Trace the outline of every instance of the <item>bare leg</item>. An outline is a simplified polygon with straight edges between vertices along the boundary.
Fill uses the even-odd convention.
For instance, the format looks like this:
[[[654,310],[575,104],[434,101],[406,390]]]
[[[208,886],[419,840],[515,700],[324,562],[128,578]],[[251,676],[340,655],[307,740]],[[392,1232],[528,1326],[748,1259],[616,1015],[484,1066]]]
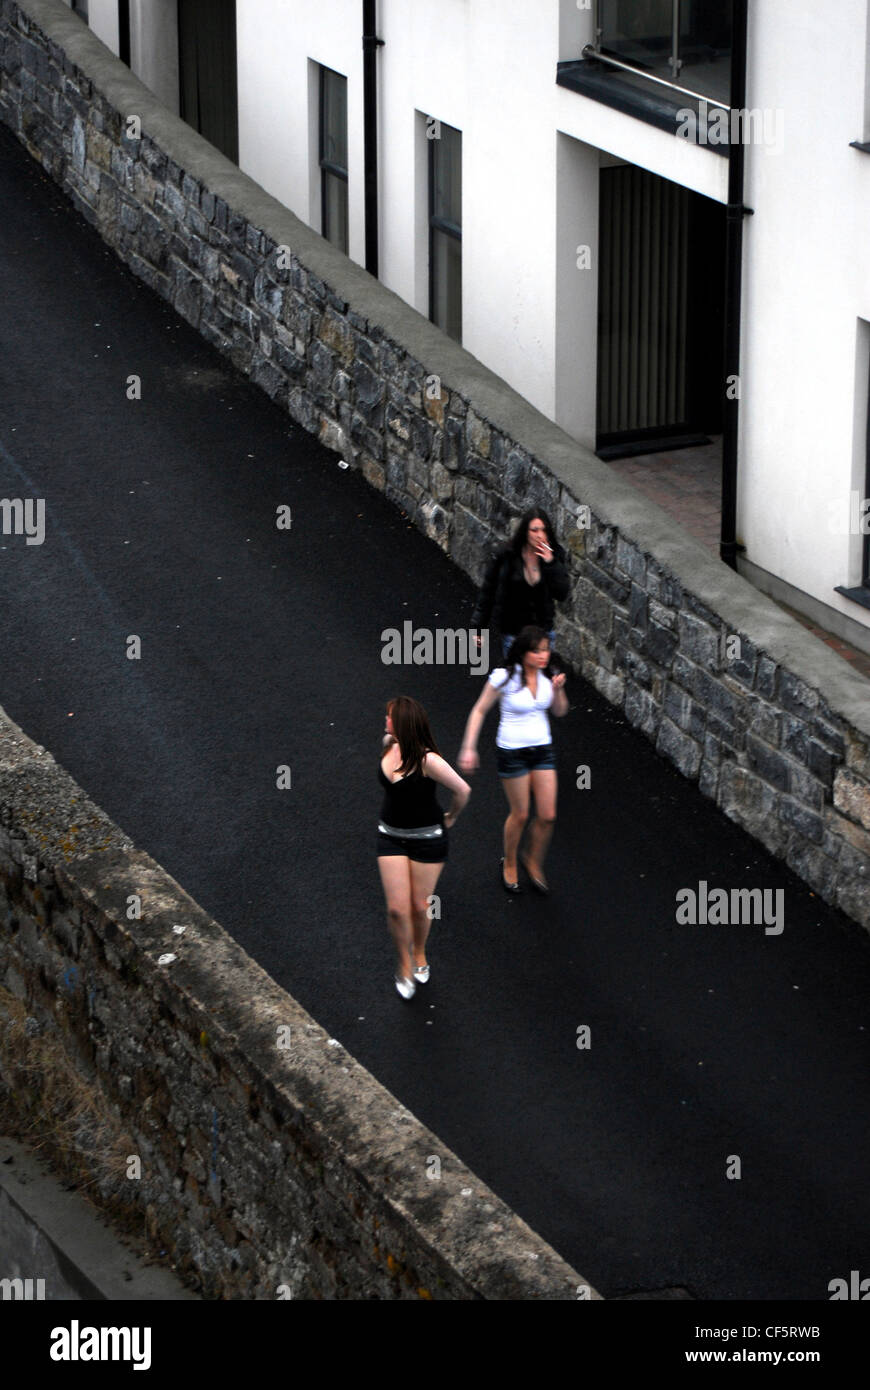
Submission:
[[[532,875],[544,881],[543,865],[552,835],[556,816],[557,782],[557,772],[553,769],[532,771],[531,776],[532,790],[535,802],[535,815],[529,828],[529,848],[525,863]]]
[[[425,864],[410,860],[410,871],[412,895],[413,939],[413,963],[418,969],[426,965],[426,945],[433,918],[429,911],[430,905],[428,900],[433,893],[445,863]]]
[[[502,785],[510,807],[510,812],[504,824],[504,877],[507,882],[516,883],[518,878],[517,863],[517,853],[521,837],[528,818],[531,775],[524,775],[519,777],[502,779]]]
[[[396,947],[398,963],[396,972],[398,977],[408,979],[412,977],[411,951],[412,943],[412,919],[410,861],[406,856],[378,856],[378,864],[386,900],[388,925]]]

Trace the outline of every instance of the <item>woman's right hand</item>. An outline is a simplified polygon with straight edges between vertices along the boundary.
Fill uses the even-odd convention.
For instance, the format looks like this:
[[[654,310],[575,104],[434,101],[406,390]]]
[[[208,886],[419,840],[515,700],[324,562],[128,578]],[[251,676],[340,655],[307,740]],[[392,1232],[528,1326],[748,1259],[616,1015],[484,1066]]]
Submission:
[[[479,758],[477,752],[473,749],[461,748],[459,755],[458,762],[460,769],[464,772],[471,773],[478,769],[479,765]]]

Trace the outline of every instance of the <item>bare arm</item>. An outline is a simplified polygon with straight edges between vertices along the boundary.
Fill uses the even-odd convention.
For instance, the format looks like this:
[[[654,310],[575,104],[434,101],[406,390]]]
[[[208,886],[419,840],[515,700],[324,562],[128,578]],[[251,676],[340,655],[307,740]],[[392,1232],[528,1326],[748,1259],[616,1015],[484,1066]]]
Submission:
[[[557,717],[564,716],[570,709],[565,687],[566,677],[564,673],[559,673],[552,678],[553,693],[550,708],[552,713]]]
[[[444,758],[433,752],[429,752],[424,759],[422,770],[424,775],[444,786],[452,793],[453,798],[449,809],[444,818],[447,829],[452,826],[471,795],[471,787],[450,765]]]
[[[488,712],[499,699],[499,692],[497,688],[487,683],[471,711],[467,722],[459,757],[459,766],[463,771],[472,772],[480,765],[477,751],[477,743],[481,727]]]

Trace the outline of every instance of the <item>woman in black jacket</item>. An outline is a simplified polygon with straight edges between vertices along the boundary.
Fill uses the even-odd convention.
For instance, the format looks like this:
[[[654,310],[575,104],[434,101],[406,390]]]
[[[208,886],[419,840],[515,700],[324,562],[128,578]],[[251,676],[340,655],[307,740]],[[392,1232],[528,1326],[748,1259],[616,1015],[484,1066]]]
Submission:
[[[554,641],[555,603],[567,597],[570,585],[564,552],[557,542],[551,521],[544,510],[532,509],[521,518],[511,543],[494,556],[489,565],[471,619],[471,627],[485,629],[492,622],[501,632],[505,657],[518,633],[526,626],[537,626],[549,634],[551,645]]]

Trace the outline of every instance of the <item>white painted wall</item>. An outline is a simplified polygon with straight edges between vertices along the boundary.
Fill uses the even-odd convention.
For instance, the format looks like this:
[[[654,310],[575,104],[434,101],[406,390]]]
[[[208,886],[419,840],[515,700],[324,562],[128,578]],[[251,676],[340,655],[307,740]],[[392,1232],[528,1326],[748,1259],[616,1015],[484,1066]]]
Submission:
[[[178,0],[130,0],[130,27],[131,69],[165,106],[178,115],[179,108]]]
[[[767,0],[752,8],[748,105],[779,104],[785,116],[782,153],[747,148],[746,202],[755,212],[745,223],[746,248],[743,317],[741,437],[737,529],[750,561],[868,627],[870,612],[834,593],[834,587],[859,581],[861,537],[830,534],[828,504],[857,487],[863,498],[867,388],[866,341],[859,336],[859,319],[870,320],[870,156],[849,148],[850,141],[862,138],[865,115],[868,0],[843,0],[823,7],[786,0]]]
[[[596,258],[590,278],[574,268],[577,244],[598,245],[597,169],[602,157],[623,159],[723,203],[727,200],[727,159],[555,84],[556,62],[577,55],[592,35],[592,12],[564,0],[379,0],[377,25],[379,110],[380,272],[382,281],[425,315],[428,311],[428,249],[425,115],[458,127],[463,137],[463,343],[526,398],[588,445],[594,441],[597,307]],[[861,537],[836,537],[827,528],[829,500],[864,484],[864,431],[870,300],[870,157],[848,146],[870,134],[870,0],[841,0],[820,7],[811,0],[755,0],[750,15],[749,106],[782,111],[784,143],[775,153],[755,144],[747,149],[745,241],[738,530],[750,561],[870,628],[870,613],[832,593],[835,585],[856,582]],[[350,256],[364,263],[362,4],[355,0],[313,6],[306,0],[237,0],[240,165],[315,229],[321,225],[317,162],[317,64],[327,65],[348,78]],[[134,0],[140,62],[178,92],[166,43],[148,33],[148,16],[161,16],[167,33],[174,0]]]
[[[578,394],[566,385],[577,374],[579,348],[584,382],[595,379],[587,363],[596,338],[597,295],[569,295],[560,273],[576,244],[574,216],[563,218],[581,190],[559,190],[558,133],[624,158],[724,202],[728,169],[723,158],[555,85],[559,54],[574,57],[593,36],[592,13],[564,0],[538,0],[532,21],[526,0],[380,0],[377,30],[385,42],[378,54],[379,119],[380,279],[423,314],[428,314],[428,255],[425,114],[457,127],[463,134],[463,344],[533,403],[587,443],[594,437],[594,400],[588,388]],[[317,9],[300,0],[238,0],[240,166],[312,226],[321,228],[317,147],[316,63],[328,65],[348,77],[350,256],[364,264],[361,6],[358,0],[335,0],[329,8]],[[584,161],[583,216],[595,215],[585,240],[597,239],[597,193],[591,194],[591,162]],[[571,299],[569,328],[560,322],[559,298]]]
[[[328,66],[348,78],[349,254],[355,260],[364,264],[364,239],[362,41],[362,6],[359,0],[330,0],[330,5],[317,8],[302,0],[237,0],[237,23],[240,167],[306,222],[320,231],[320,199],[317,172],[317,87],[308,62]]]
[[[118,32],[118,7],[117,0],[89,0],[88,7],[88,24],[91,31],[117,56],[119,47]]]
[[[566,431],[592,449],[595,445],[598,327],[597,322],[599,246],[599,196],[601,155],[599,149],[557,132],[556,204],[557,222],[556,251],[557,302],[555,396],[554,418]]]
[[[177,0],[130,0],[130,68],[162,103],[177,115],[179,110]],[[90,29],[115,55],[120,56],[118,0],[88,0],[88,24]],[[70,7],[72,0],[64,0]]]
[[[471,229],[467,222],[472,174],[469,164],[468,113],[474,84],[469,27],[472,0],[446,0],[436,5],[423,5],[405,0],[380,0],[378,7],[378,33],[385,41],[379,52],[381,245],[380,250],[380,279],[428,317],[428,146],[424,116],[443,122],[462,132],[463,226],[463,280],[467,279]],[[463,299],[463,334],[467,334],[468,303]]]

